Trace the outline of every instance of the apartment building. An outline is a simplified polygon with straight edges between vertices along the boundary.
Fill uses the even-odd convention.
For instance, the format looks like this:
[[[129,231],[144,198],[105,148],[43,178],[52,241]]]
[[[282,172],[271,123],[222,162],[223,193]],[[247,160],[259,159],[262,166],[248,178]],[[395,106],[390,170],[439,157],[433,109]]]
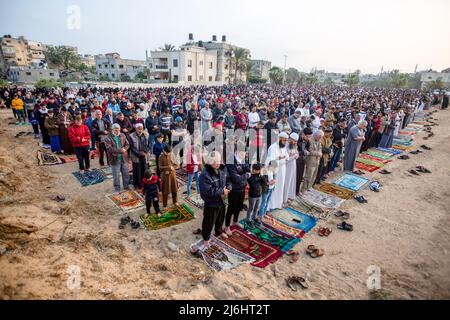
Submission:
[[[45,58],[46,46],[39,42],[28,40],[21,36],[17,38],[14,38],[9,35],[6,35],[0,38],[0,71],[3,76],[7,72],[9,67],[42,66],[46,64]]]
[[[270,61],[262,60],[251,60],[252,65],[252,69],[251,72],[252,76],[256,77],[270,81],[269,72],[271,68],[271,63]]]
[[[132,80],[135,78],[138,73],[143,72],[145,73],[146,66],[146,62],[142,60],[122,59],[118,53],[108,53],[104,55],[96,55],[95,60],[96,72],[99,77],[105,76],[112,80],[120,81],[121,79],[128,78]]]
[[[13,66],[8,68],[6,75],[8,81],[14,82],[22,84],[33,84],[43,79],[50,80],[50,79],[54,80],[58,80],[60,79],[58,70],[54,69],[35,68],[27,66],[23,67],[24,66]]]
[[[446,71],[450,71],[447,69],[442,72],[433,71],[427,72],[422,72],[421,75],[421,85],[422,89],[426,88],[430,82],[438,80],[442,81],[445,87],[449,87],[450,85],[450,72],[443,72]]]

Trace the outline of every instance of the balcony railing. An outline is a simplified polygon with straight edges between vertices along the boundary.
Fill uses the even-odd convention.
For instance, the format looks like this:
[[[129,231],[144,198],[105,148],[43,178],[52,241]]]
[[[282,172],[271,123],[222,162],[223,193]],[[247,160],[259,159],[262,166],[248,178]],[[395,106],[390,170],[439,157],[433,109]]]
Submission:
[[[155,69],[168,69],[168,65],[155,65]]]

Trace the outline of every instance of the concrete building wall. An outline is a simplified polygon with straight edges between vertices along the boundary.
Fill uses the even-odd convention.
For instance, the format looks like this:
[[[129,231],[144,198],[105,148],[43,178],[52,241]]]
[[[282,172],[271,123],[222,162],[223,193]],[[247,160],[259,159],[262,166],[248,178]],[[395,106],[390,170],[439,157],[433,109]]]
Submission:
[[[421,84],[422,88],[425,88],[430,82],[435,81],[440,79],[444,84],[445,86],[449,86],[450,84],[450,73],[436,72],[423,72],[421,75]]]
[[[132,79],[140,72],[145,72],[145,61],[137,60],[126,59],[122,59],[118,53],[111,53],[104,55],[99,55],[95,56],[95,62],[96,72],[98,76],[106,76],[110,79],[120,81],[121,78],[126,75]]]
[[[35,83],[40,80],[44,79],[48,80],[52,79],[55,80],[59,80],[59,71],[54,69],[38,69],[26,67],[10,67],[7,74],[7,79],[12,82],[21,83],[31,84]]]

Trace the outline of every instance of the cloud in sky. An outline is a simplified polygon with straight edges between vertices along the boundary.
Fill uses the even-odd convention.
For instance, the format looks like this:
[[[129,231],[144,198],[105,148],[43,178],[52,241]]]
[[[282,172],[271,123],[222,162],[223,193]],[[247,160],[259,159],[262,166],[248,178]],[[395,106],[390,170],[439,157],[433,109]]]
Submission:
[[[116,51],[126,58],[145,59],[145,49],[154,50],[166,42],[177,46],[187,41],[188,33],[193,33],[196,40],[209,41],[214,33],[220,41],[222,35],[227,35],[228,42],[250,49],[253,58],[270,60],[273,64],[284,67],[284,54],[288,56],[286,66],[308,71],[315,67],[329,71],[348,72],[359,69],[366,73],[377,73],[383,65],[385,70],[397,68],[405,72],[412,72],[417,63],[420,69],[432,67],[438,70],[450,67],[450,1],[446,0],[319,0],[315,1],[293,0],[169,0],[163,1],[149,0],[64,0],[60,1],[46,0],[1,0],[0,29],[2,34],[23,35],[27,38],[51,44],[64,44],[77,46],[80,53],[96,54]],[[69,5],[78,5],[81,11],[81,29],[71,31],[66,25],[68,15],[66,11]]]

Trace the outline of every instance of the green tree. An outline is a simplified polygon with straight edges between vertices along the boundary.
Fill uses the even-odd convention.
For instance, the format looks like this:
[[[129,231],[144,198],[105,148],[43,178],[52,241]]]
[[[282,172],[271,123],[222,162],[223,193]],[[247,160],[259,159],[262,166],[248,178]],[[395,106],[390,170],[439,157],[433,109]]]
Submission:
[[[120,76],[120,81],[125,82],[129,82],[131,81],[131,77],[129,76],[130,75],[124,74]]]
[[[332,86],[334,84],[333,80],[329,77],[324,81],[324,85],[328,86]]]
[[[426,88],[429,90],[444,89],[444,87],[445,87],[443,82],[442,79],[436,79],[438,80],[434,80],[427,83]]]
[[[35,85],[35,87],[39,89],[46,88],[61,88],[65,85],[62,82],[51,79],[40,79]]]
[[[359,74],[356,72],[349,74],[346,80],[346,83],[351,87],[357,86],[359,83]]]
[[[106,81],[104,82],[110,81],[109,77],[105,75],[101,75],[100,77],[99,75],[99,81]]]
[[[249,80],[252,76],[253,63],[249,60],[248,60],[245,65],[245,71],[247,82],[249,82]]]
[[[396,88],[406,88],[408,85],[408,78],[406,74],[400,73],[401,72],[397,69],[393,70],[392,70],[389,75],[390,86]]]
[[[278,84],[282,84],[283,82],[284,77],[283,70],[280,68],[276,66],[275,66],[271,68],[269,72],[269,76],[272,83]]]
[[[298,84],[300,81],[300,72],[295,68],[290,68],[286,70],[286,83],[293,84]]]
[[[147,77],[145,73],[141,71],[142,72],[138,72],[134,78],[134,80],[142,82],[143,80],[147,79]]]
[[[247,83],[256,84],[262,84],[267,83],[267,79],[264,79],[260,77],[254,76],[250,76],[247,81],[249,82]]]
[[[249,63],[249,54],[247,50],[242,48],[235,48],[233,51],[232,63],[233,63],[235,69],[234,72],[234,83],[237,83],[238,77],[237,79],[238,71],[240,75],[244,69],[245,71],[248,61]]]
[[[318,78],[316,74],[312,72],[310,73],[306,76],[306,83],[310,85],[314,85],[318,83]]]
[[[9,86],[7,85],[9,85],[7,81],[3,79],[0,79],[0,88],[4,88]]]
[[[164,44],[164,46],[159,48],[160,50],[165,51],[175,51],[175,46],[171,44]]]
[[[47,57],[50,62],[60,68],[71,70],[75,70],[75,68],[81,64],[81,59],[79,55],[72,49],[68,47],[64,46],[56,46],[54,47],[50,47],[47,52]]]

